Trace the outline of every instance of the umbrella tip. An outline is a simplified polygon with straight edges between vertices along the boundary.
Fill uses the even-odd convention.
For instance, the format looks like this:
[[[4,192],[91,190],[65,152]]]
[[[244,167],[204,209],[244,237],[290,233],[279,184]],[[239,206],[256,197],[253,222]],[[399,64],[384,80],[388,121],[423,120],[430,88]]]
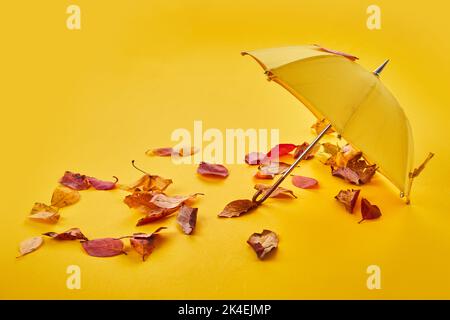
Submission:
[[[389,63],[390,59],[388,59],[374,71],[373,72],[374,75],[379,76],[380,74],[388,63]]]

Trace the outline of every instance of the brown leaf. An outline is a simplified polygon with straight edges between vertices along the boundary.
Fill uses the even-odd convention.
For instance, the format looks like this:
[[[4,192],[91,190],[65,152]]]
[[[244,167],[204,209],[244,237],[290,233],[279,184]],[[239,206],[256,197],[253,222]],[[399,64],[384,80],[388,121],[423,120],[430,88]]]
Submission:
[[[71,205],[79,201],[80,197],[80,195],[78,191],[63,186],[59,186],[54,190],[51,201],[51,205],[55,207],[60,208]]]
[[[157,156],[164,157],[171,156],[174,152],[173,148],[169,147],[164,147],[162,148],[157,148],[146,151],[146,154],[150,156]]]
[[[309,145],[309,143],[305,142],[302,144],[297,146],[294,153],[294,158],[298,158],[306,149]],[[312,159],[319,149],[320,147],[321,146],[316,144],[315,146],[311,148],[311,149],[308,153],[303,159],[305,160],[309,160]]]
[[[295,174],[292,178],[292,181],[293,185],[299,188],[306,189],[314,188],[318,186],[318,182],[316,179],[302,176],[296,175]]]
[[[133,208],[146,215],[145,217],[140,219],[137,223],[137,227],[138,226],[144,225],[160,219],[169,215],[176,211],[179,207],[172,208],[170,209],[158,207],[156,204],[151,201],[157,193],[149,192],[137,191],[132,194],[125,197],[124,202],[131,208]]]
[[[172,183],[172,179],[166,179],[156,175],[151,175],[145,174],[147,175],[142,176],[139,180],[132,184],[128,185],[120,185],[120,188],[127,191],[135,191],[136,189],[140,189],[144,191],[157,191],[162,192]]]
[[[318,134],[324,130],[325,128],[329,123],[329,122],[324,119],[320,120],[317,120],[311,127],[312,130],[317,134]],[[327,130],[326,134],[330,134],[336,131],[331,127]]]
[[[264,259],[269,252],[278,247],[279,240],[277,234],[272,231],[264,229],[262,233],[254,233],[248,238],[247,242],[255,251],[259,259]]]
[[[180,210],[177,216],[177,221],[178,223],[181,227],[184,233],[188,235],[192,233],[196,225],[197,216],[198,208],[193,208],[189,206],[185,205],[183,205],[180,209]]]
[[[294,191],[281,187],[277,187],[272,193],[269,197],[274,198],[278,198],[276,197],[283,198],[281,197],[297,198],[293,192]],[[253,187],[257,190],[262,191],[264,195],[272,186],[270,185],[261,184],[257,184]]]
[[[88,240],[88,238],[83,234],[79,228],[72,228],[68,230],[61,233],[51,232],[44,233],[43,235],[50,237],[56,240]]]
[[[357,190],[349,189],[347,190],[340,190],[338,194],[338,195],[335,196],[335,199],[344,204],[344,205],[346,209],[349,213],[353,213],[353,210],[360,192],[360,190]]]
[[[222,212],[217,215],[220,217],[229,217],[227,218],[237,217],[254,209],[258,206],[258,205],[250,200],[236,200],[231,202],[226,205]]]
[[[124,246],[123,242],[119,239],[109,238],[102,238],[98,239],[90,240],[82,242],[82,245],[87,254],[97,257],[109,257],[118,255],[124,253]]]
[[[337,153],[341,150],[339,146],[331,143],[325,142],[327,143],[322,143],[322,146],[324,150],[323,152],[330,154],[332,156],[336,156]]]
[[[19,246],[19,250],[20,254],[18,257],[23,256],[36,250],[43,244],[43,238],[40,236],[36,236],[38,237],[34,237],[26,239],[21,242]]]
[[[179,207],[177,207],[170,209],[156,207],[156,208],[152,209],[148,209],[146,213],[146,216],[138,220],[136,226],[140,226],[148,224],[168,216],[177,211]]]
[[[204,162],[201,162],[198,167],[197,169],[197,173],[202,175],[211,176],[215,176],[223,178],[226,178],[229,174],[228,169],[224,166],[220,164],[212,164]]]
[[[69,171],[66,171],[63,177],[61,178],[59,182],[63,185],[72,189],[77,190],[84,190],[89,189],[90,185],[87,176],[79,174],[80,173],[73,173]]]
[[[290,166],[290,164],[282,162],[263,162],[258,168],[258,173],[262,176],[272,176],[280,174],[283,174]]]
[[[166,229],[166,227],[160,227],[151,234],[147,234],[137,233],[133,235],[130,239],[130,243],[133,248],[137,252],[142,256],[142,260],[145,261],[145,260],[153,251],[155,247],[155,240],[158,235],[158,232],[163,229]]]
[[[365,220],[370,220],[379,218],[382,215],[380,209],[375,205],[370,204],[370,203],[367,199],[363,198],[362,197],[361,204],[361,208],[362,220],[358,222],[360,223]]]
[[[187,201],[191,201],[197,197],[197,195],[202,195],[201,193],[197,193],[187,196],[168,196],[162,193],[158,193],[160,194],[155,194],[151,200],[151,203],[155,204],[157,207],[161,208],[170,209],[178,207],[182,204]]]
[[[346,180],[347,181],[354,184],[359,185],[360,183],[360,178],[358,174],[349,168],[345,167],[341,167],[337,168],[331,167],[332,171],[332,175]]]
[[[30,213],[29,218],[36,221],[51,223],[55,223],[59,220],[60,216],[58,212],[58,208],[57,207],[49,206],[43,203],[40,203],[36,202],[33,207]]]

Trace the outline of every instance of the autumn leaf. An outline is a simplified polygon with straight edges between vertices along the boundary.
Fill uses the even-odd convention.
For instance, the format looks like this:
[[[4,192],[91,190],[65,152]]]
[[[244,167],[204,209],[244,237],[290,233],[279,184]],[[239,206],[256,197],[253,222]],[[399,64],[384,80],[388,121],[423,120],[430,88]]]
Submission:
[[[330,53],[337,55],[343,56],[344,57],[352,61],[358,60],[359,58],[350,54],[334,50],[325,48],[320,46],[317,46],[319,50]]]
[[[165,227],[160,227],[151,234],[136,233],[131,237],[130,238],[130,243],[133,248],[136,252],[142,256],[142,260],[145,261],[145,260],[153,251],[155,247],[155,240],[158,235],[159,231],[160,231],[167,228]]]
[[[265,154],[261,152],[251,152],[245,156],[245,162],[250,165],[258,165],[264,161],[267,157],[266,154]]]
[[[56,240],[88,240],[88,238],[83,234],[79,228],[72,228],[68,230],[61,233],[51,232],[44,233],[43,235],[50,237]]]
[[[294,191],[281,187],[277,187],[271,194],[269,197],[274,198],[281,198],[286,197],[293,198],[297,198],[293,192]],[[261,184],[257,184],[253,187],[257,190],[263,192],[263,195],[273,186],[269,185]]]
[[[331,143],[325,142],[327,143],[322,143],[323,150],[324,150],[323,152],[330,154],[332,156],[336,156],[337,153],[341,150],[339,146]]]
[[[360,190],[357,190],[349,189],[347,190],[340,190],[338,194],[338,195],[335,196],[335,199],[344,204],[344,205],[346,209],[349,213],[353,213],[353,210],[360,192]]]
[[[155,194],[150,201],[150,202],[154,204],[158,207],[160,208],[171,209],[178,207],[183,203],[194,199],[199,195],[203,195],[201,193],[197,193],[187,196],[168,196],[162,193],[158,194]]]
[[[156,207],[156,208],[151,209],[147,209],[146,214],[146,216],[138,220],[136,226],[140,226],[148,224],[168,216],[177,211],[178,207],[173,208],[169,209]]]
[[[89,189],[90,185],[87,176],[79,174],[80,173],[73,173],[69,171],[66,171],[64,175],[60,180],[59,182],[63,185],[72,189],[77,190],[84,190]]]
[[[318,186],[318,182],[316,179],[303,176],[295,175],[292,177],[292,181],[293,185],[299,188],[306,189],[314,188]]]
[[[284,143],[285,144],[279,144],[274,147],[268,152],[266,156],[270,159],[274,159],[277,160],[282,156],[289,154],[292,151],[297,147],[297,145]]]
[[[36,236],[38,237],[34,237],[23,240],[19,245],[19,250],[20,254],[19,257],[23,256],[32,252],[38,249],[43,243],[43,238],[40,236]]]
[[[363,219],[358,222],[360,223],[365,220],[370,220],[379,218],[382,215],[380,210],[377,205],[372,205],[367,199],[363,198],[362,197],[361,204],[361,210],[362,218]]]
[[[228,169],[224,166],[220,164],[212,164],[204,162],[201,162],[198,167],[197,169],[197,173],[202,175],[211,176],[215,176],[223,178],[226,178],[229,174]]]
[[[341,167],[337,168],[332,167],[332,175],[343,179],[351,183],[358,185],[360,184],[360,178],[358,174],[349,168],[345,167]]]
[[[177,216],[177,222],[181,227],[184,233],[188,235],[192,233],[196,225],[197,216],[198,208],[193,208],[187,205],[183,205],[180,209],[180,210]]]
[[[183,157],[190,156],[196,154],[199,150],[198,148],[194,147],[181,147],[183,148],[176,149],[175,152],[178,156]]]
[[[237,217],[254,209],[258,206],[255,202],[253,202],[250,200],[236,200],[227,204],[223,210],[217,215],[220,217],[226,217],[228,218]]]
[[[161,148],[157,148],[146,151],[146,154],[152,156],[158,156],[162,157],[173,156],[171,155],[175,152],[174,151],[172,147],[165,147]]]
[[[248,238],[247,242],[253,249],[256,253],[259,259],[263,259],[273,250],[278,247],[279,240],[277,234],[272,231],[264,229],[262,233],[254,233]]]
[[[99,190],[111,190],[115,188],[118,181],[118,178],[114,176],[115,181],[105,181],[97,179],[93,177],[87,177],[87,179],[89,183],[94,189]]]
[[[58,186],[54,191],[51,200],[51,206],[59,208],[65,207],[73,204],[79,201],[80,197],[80,195],[78,191],[62,186]]]
[[[156,175],[152,175],[142,170],[135,165],[134,159],[132,162],[132,166],[139,171],[145,174],[139,180],[132,184],[128,185],[119,185],[120,189],[133,192],[137,189],[141,189],[145,191],[157,191],[162,192],[172,183],[172,179],[166,179]]]
[[[296,158],[300,157],[309,145],[309,143],[305,142],[300,145],[297,146],[294,152],[294,158]],[[312,159],[319,149],[320,147],[320,145],[314,145],[308,153],[303,159],[304,160],[308,160]]]
[[[43,222],[51,223],[55,223],[59,220],[60,216],[58,212],[58,208],[57,207],[49,206],[43,203],[40,203],[36,202],[33,207],[30,213],[29,218],[32,220]]]
[[[281,162],[276,162],[272,161],[274,162],[266,162],[259,165],[257,175],[254,176],[259,178],[264,177],[272,177],[272,179],[274,175],[282,174],[287,170],[289,169],[291,165],[287,163]]]
[[[318,134],[324,130],[325,128],[329,123],[326,119],[321,119],[323,120],[317,120],[311,127],[312,130],[317,134]],[[326,134],[330,134],[336,131],[331,127],[327,130]]]
[[[109,257],[118,255],[124,253],[124,246],[123,242],[119,239],[109,238],[102,238],[98,239],[90,240],[82,242],[82,245],[87,254],[91,256],[100,257]]]
[[[352,153],[350,158],[349,156],[346,162],[345,166],[336,168],[332,167],[332,175],[342,178],[349,182],[357,185],[364,184],[370,181],[377,169],[376,165],[369,165],[362,157],[362,152]],[[340,155],[341,153],[336,154]]]

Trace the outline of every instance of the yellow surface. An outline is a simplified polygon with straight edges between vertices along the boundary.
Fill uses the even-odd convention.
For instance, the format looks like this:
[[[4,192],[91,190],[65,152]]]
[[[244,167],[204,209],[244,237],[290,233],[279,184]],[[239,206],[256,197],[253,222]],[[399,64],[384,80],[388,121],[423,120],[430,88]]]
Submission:
[[[78,1],[12,1],[3,4],[0,18],[2,87],[1,96],[2,176],[1,191],[2,197],[0,298],[7,298],[360,298],[450,298],[450,248],[448,114],[448,76],[449,72],[448,3],[430,0],[425,7],[405,1],[376,1],[382,10],[382,30],[370,31],[365,27],[368,1],[283,1],[262,3],[258,1]],[[295,173],[316,177],[320,182],[320,190],[297,190],[299,198],[293,201],[271,200],[257,211],[237,219],[220,219],[215,216],[229,200],[251,197],[254,169],[243,165],[229,165],[231,175],[225,181],[213,182],[197,177],[194,165],[173,165],[168,158],[148,158],[143,152],[149,147],[171,145],[170,134],[176,128],[192,128],[194,120],[202,120],[205,128],[281,128],[281,141],[299,143],[313,138],[309,130],[314,116],[282,87],[266,81],[258,65],[239,55],[240,51],[304,43],[316,43],[359,56],[364,67],[373,69],[389,57],[392,61],[383,74],[383,82],[393,91],[409,117],[415,139],[415,159],[420,160],[431,150],[437,154],[414,184],[411,207],[403,204],[395,187],[379,175],[362,189],[362,195],[380,206],[384,216],[378,221],[357,224],[361,214],[348,215],[333,198],[339,189],[349,187],[345,182],[330,176],[329,169],[315,160],[305,163]],[[198,201],[199,219],[195,236],[184,236],[177,228],[173,217],[155,224],[137,228],[133,225],[140,215],[132,212],[122,203],[123,191],[104,192],[84,191],[80,203],[61,210],[62,218],[55,227],[28,221],[26,217],[34,201],[48,201],[57,180],[65,170],[73,170],[104,178],[116,175],[125,183],[140,176],[130,165],[131,158],[150,171],[173,179],[175,183],[169,190],[172,195],[203,191],[206,195]],[[169,227],[158,247],[144,264],[136,254],[104,259],[90,257],[75,243],[46,242],[40,250],[21,259],[15,259],[18,243],[23,239],[47,231],[60,231],[78,226],[90,237],[118,236],[137,231],[151,231],[160,225]],[[280,248],[270,260],[260,262],[245,242],[250,234],[264,228],[274,229],[280,236]],[[71,31],[65,27],[66,7],[74,2],[81,6],[83,30]],[[382,290],[368,290],[366,268],[373,263],[381,267]],[[67,265],[80,265],[82,276],[81,290],[67,290]]]
[[[376,163],[380,170],[404,195],[409,196],[407,188],[413,160],[413,139],[409,122],[403,110],[391,93],[383,84],[379,78],[370,71],[364,69],[356,62],[339,55],[323,52],[318,46],[310,45],[262,49],[249,52],[268,73],[270,79],[280,84],[296,97],[315,114],[319,120],[326,119],[332,124],[334,129],[357,148],[363,151],[366,158],[372,163]]]

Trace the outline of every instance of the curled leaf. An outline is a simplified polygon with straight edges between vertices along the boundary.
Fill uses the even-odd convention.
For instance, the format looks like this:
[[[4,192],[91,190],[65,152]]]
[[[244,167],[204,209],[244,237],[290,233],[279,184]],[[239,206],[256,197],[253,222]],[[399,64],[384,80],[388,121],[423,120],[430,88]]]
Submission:
[[[322,143],[323,150],[325,151],[322,151],[331,155],[331,156],[335,156],[340,150],[340,147],[337,145],[331,143],[325,142],[327,143]]]
[[[228,169],[224,166],[220,164],[210,164],[205,162],[201,162],[198,167],[197,169],[197,173],[203,175],[211,176],[215,176],[223,178],[226,178],[229,174]]]
[[[58,186],[54,191],[51,200],[51,205],[54,207],[60,208],[68,206],[73,204],[79,201],[80,197],[80,195],[78,191],[62,186]]]
[[[72,228],[68,230],[61,233],[51,232],[44,233],[43,235],[50,237],[56,240],[88,240],[88,238],[83,234],[79,228]]]
[[[19,245],[19,250],[20,254],[19,257],[30,253],[38,249],[43,243],[43,238],[40,236],[36,236],[38,237],[34,237],[23,240]]]
[[[380,210],[377,205],[372,205],[367,199],[363,198],[362,197],[361,204],[361,208],[362,220],[358,222],[360,223],[365,220],[370,220],[379,218],[382,215]]]
[[[293,198],[297,198],[293,192],[294,191],[281,187],[277,187],[272,193],[269,197],[274,198],[279,198],[286,197]],[[270,185],[261,184],[257,184],[253,187],[257,190],[262,191],[264,195],[272,186]]]
[[[347,190],[340,190],[338,194],[338,195],[335,196],[335,199],[344,204],[344,205],[346,209],[349,213],[353,213],[353,210],[360,192],[360,190],[357,190],[349,189]]]
[[[173,148],[169,147],[165,147],[161,148],[157,148],[146,151],[147,156],[148,155],[164,157],[171,156],[174,152]]]
[[[51,223],[55,223],[59,220],[60,216],[58,212],[58,208],[57,207],[49,206],[43,203],[40,203],[36,202],[33,207],[30,213],[29,218],[36,221]]]
[[[352,61],[358,60],[359,58],[350,54],[334,50],[325,48],[323,47],[318,46],[318,49],[325,52],[331,53],[333,54],[342,56]]]
[[[349,182],[354,184],[359,185],[360,183],[359,175],[355,172],[349,168],[345,167],[341,167],[337,168],[332,167],[332,175],[343,179]]]
[[[124,246],[123,242],[119,239],[109,238],[102,238],[98,239],[90,240],[82,242],[82,245],[87,254],[91,256],[100,257],[109,257],[118,255],[124,253]]]
[[[280,157],[288,154],[292,151],[298,146],[294,144],[289,144],[283,143],[285,144],[279,144],[274,147],[267,153],[267,157],[270,159],[273,159],[278,160],[279,158]]]
[[[257,205],[254,201],[243,199],[245,200],[236,200],[231,202],[227,204],[223,210],[217,215],[220,217],[226,217],[228,218],[237,217],[254,209],[258,206]]]
[[[318,182],[316,179],[302,176],[296,175],[292,177],[292,181],[293,185],[299,188],[306,189],[314,188],[318,186]]]
[[[315,134],[318,134],[324,130],[325,128],[329,123],[326,119],[321,119],[323,120],[317,120],[311,127]],[[336,131],[331,127],[327,130],[326,134],[330,134]]]
[[[155,194],[151,200],[151,203],[155,204],[156,206],[161,208],[170,209],[178,207],[183,203],[194,199],[198,196],[196,195],[202,195],[201,193],[197,193],[187,196],[168,196],[162,193],[158,194]]]
[[[156,207],[156,208],[151,209],[147,209],[146,214],[146,216],[138,220],[136,226],[140,226],[148,224],[168,216],[178,210],[178,207],[173,208],[169,209]]]
[[[197,216],[198,208],[193,208],[189,206],[185,205],[183,205],[180,209],[180,210],[177,216],[177,222],[181,227],[184,233],[188,235],[192,233],[196,225]]]
[[[278,247],[279,240],[277,234],[272,231],[264,229],[262,233],[254,233],[248,238],[247,242],[253,249],[256,253],[259,259],[264,259],[268,253]]]
[[[250,165],[258,165],[264,161],[267,157],[266,154],[265,154],[261,152],[251,152],[245,156],[245,162]]]
[[[118,178],[114,176],[115,181],[105,181],[97,179],[93,177],[87,177],[87,179],[90,185],[97,190],[111,190],[115,188],[118,181]]]
[[[137,233],[133,235],[130,239],[130,243],[134,250],[142,256],[142,260],[145,261],[145,260],[153,251],[155,247],[155,240],[158,235],[158,232],[163,229],[167,229],[164,227],[160,227],[151,234],[147,234]]]
[[[72,189],[77,190],[84,190],[89,189],[90,185],[87,176],[79,174],[80,173],[73,173],[69,171],[66,171],[64,175],[60,180],[59,182],[63,185]]]
[[[294,153],[294,158],[296,158],[300,157],[309,145],[309,143],[305,142],[300,145],[297,146]],[[320,147],[320,145],[315,144],[308,153],[303,159],[305,160],[309,160],[312,159],[319,149]]]
[[[145,191],[157,191],[162,192],[172,183],[172,179],[166,179],[156,175],[151,175],[145,174],[147,175],[142,176],[139,180],[132,184],[128,185],[123,185],[119,188],[129,191],[133,191],[137,189],[141,189]]]
[[[261,178],[269,178],[269,177],[273,178],[274,175],[282,174],[287,170],[289,169],[290,165],[289,163],[270,161],[272,162],[265,162],[261,164],[258,168],[258,172],[256,176],[254,177]]]

